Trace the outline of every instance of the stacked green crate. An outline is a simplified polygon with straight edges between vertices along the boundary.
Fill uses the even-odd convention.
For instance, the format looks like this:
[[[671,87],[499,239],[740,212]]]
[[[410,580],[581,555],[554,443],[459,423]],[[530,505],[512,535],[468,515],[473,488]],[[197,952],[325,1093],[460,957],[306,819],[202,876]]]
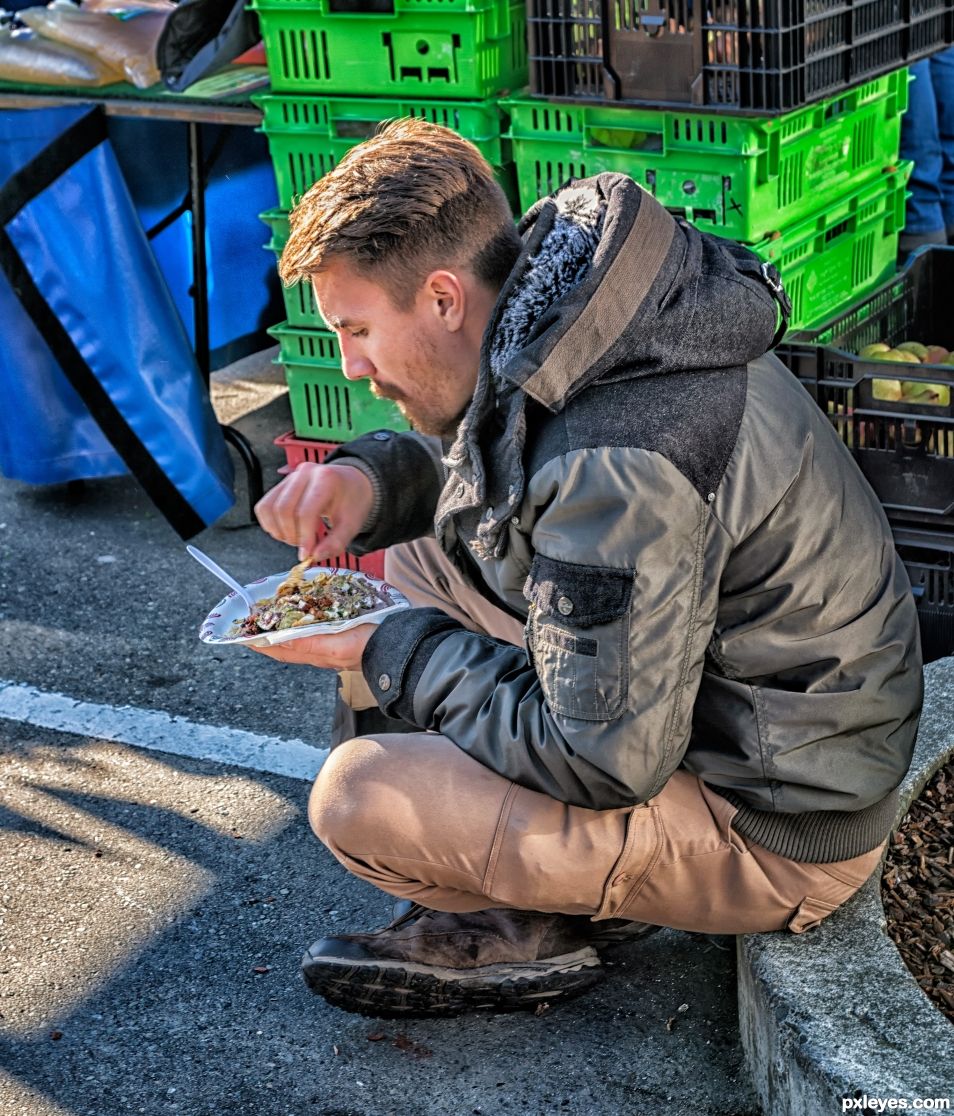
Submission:
[[[521,205],[525,208],[567,180],[607,171],[626,172],[671,211],[708,232],[738,240],[778,267],[793,303],[792,328],[808,328],[835,315],[892,274],[904,218],[905,185],[912,166],[899,164],[900,120],[907,105],[908,71],[901,69],[852,89],[839,96],[778,117],[757,117],[517,98],[506,101]]]
[[[284,365],[290,405],[296,435],[320,441],[341,442],[382,428],[401,429],[408,427],[393,402],[372,396],[368,380],[350,381],[342,375],[340,353],[335,335],[330,330],[315,328],[297,328],[285,323],[268,330],[280,343],[280,362]]]
[[[368,380],[349,381],[342,375],[340,352],[335,334],[326,328],[318,312],[310,283],[302,282],[282,289],[288,320],[268,331],[280,344],[278,362],[284,366],[295,435],[322,441],[343,441],[380,428],[403,429],[408,427],[393,402],[373,397]],[[287,210],[273,209],[259,215],[269,225],[272,234],[266,248],[279,257],[289,234]]]
[[[260,18],[272,91],[300,95],[389,96],[482,99],[521,88],[527,81],[525,0],[258,0],[251,1]]]
[[[280,208],[262,215],[272,232],[269,248],[279,255],[288,235],[288,211],[317,179],[332,169],[349,149],[372,134],[383,120],[410,115],[449,127],[475,144],[494,169],[514,208],[518,205],[515,174],[498,95],[521,87],[527,80],[525,0],[251,0],[260,17],[273,93],[254,98],[263,110],[263,124],[275,170]],[[288,321],[273,331],[280,343],[280,361],[285,365],[296,435],[336,442],[379,427],[404,428],[406,424],[392,403],[372,397],[367,381],[348,382],[340,373],[340,359],[333,335],[324,329],[308,284],[283,289]]]

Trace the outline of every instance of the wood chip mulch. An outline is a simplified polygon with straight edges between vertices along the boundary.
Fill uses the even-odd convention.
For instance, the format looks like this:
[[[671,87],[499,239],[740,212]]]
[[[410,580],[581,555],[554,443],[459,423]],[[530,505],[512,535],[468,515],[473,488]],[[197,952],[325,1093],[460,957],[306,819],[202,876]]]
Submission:
[[[950,761],[936,773],[907,813],[899,829],[891,838],[882,876],[882,896],[889,932],[903,959],[923,990],[954,1023],[954,761]]]

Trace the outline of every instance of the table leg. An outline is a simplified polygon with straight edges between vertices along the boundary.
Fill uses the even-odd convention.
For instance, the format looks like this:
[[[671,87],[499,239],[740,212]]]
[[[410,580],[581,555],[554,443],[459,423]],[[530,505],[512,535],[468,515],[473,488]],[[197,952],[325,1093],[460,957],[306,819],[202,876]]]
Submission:
[[[193,281],[191,293],[193,300],[194,328],[194,349],[200,372],[207,387],[210,382],[211,370],[206,247],[205,242],[205,184],[201,124],[197,122],[188,122],[189,191],[192,226]],[[254,506],[263,496],[263,482],[261,465],[248,439],[231,426],[220,424],[223,436],[242,458],[247,477],[250,521],[255,522]]]
[[[194,330],[194,348],[200,372],[208,385],[210,374],[209,327],[207,270],[205,235],[205,189],[201,124],[194,122],[188,122],[188,147],[190,206],[192,217],[192,230],[193,282],[192,287]]]
[[[236,451],[242,459],[246,471],[248,486],[249,516],[251,523],[255,522],[254,507],[264,494],[261,464],[247,438],[240,432],[231,426],[224,424],[220,424],[220,428],[225,439]]]

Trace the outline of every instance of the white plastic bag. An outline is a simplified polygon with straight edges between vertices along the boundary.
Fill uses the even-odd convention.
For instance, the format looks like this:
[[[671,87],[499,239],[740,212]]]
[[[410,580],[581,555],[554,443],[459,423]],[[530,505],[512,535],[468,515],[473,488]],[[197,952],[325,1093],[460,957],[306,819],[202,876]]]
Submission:
[[[167,13],[175,10],[176,4],[169,0],[83,0],[82,10],[92,12],[106,12],[116,15],[122,15],[145,11]]]
[[[4,28],[0,30],[0,80],[21,83],[32,83],[52,85],[97,87],[123,81],[123,71],[114,69],[100,57],[42,37],[27,28],[14,31]]]
[[[155,58],[156,45],[169,13],[146,12],[127,19],[120,19],[107,13],[77,9],[70,4],[62,6],[53,4],[48,7],[27,8],[18,13],[20,20],[45,38],[57,41],[95,55],[111,67],[117,69],[137,88],[147,88],[157,83],[160,77]]]

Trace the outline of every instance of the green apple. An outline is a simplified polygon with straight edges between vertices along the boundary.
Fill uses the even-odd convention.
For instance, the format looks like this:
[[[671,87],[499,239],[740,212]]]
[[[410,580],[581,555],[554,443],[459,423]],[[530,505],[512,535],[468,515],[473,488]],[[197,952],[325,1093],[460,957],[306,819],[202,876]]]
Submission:
[[[916,341],[904,341],[894,347],[899,351],[912,353],[918,358],[919,362],[924,360],[928,350],[926,346]]]
[[[932,364],[939,364],[944,362],[950,355],[949,350],[942,346],[935,345],[927,346],[927,351],[923,359],[923,363]]]
[[[863,358],[879,357],[880,355],[890,351],[890,346],[882,342],[877,342],[865,346],[859,351],[858,355]]]
[[[874,399],[885,401],[899,401],[902,397],[902,388],[900,380],[875,379],[872,386]]]
[[[950,402],[950,391],[947,386],[908,381],[901,381],[902,399],[906,402],[910,402],[938,406],[948,406]]]

